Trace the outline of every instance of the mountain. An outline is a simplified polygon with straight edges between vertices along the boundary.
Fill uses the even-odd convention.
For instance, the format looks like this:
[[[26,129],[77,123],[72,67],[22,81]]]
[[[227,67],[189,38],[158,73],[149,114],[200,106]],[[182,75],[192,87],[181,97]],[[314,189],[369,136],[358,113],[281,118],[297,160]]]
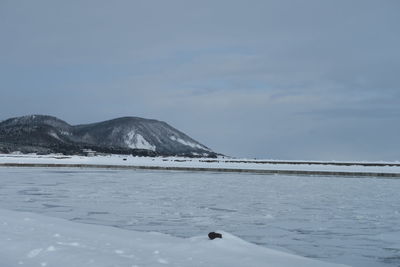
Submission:
[[[42,154],[53,153],[76,154],[82,154],[84,149],[90,149],[98,152],[120,154],[129,154],[149,156],[154,156],[158,155],[167,156],[200,156],[215,157],[217,154],[210,149],[162,121],[147,119],[136,117],[124,117],[97,123],[72,126],[66,122],[55,117],[43,115],[31,115],[21,117],[13,118],[0,122],[0,152],[6,153],[16,151],[27,153],[33,152]]]

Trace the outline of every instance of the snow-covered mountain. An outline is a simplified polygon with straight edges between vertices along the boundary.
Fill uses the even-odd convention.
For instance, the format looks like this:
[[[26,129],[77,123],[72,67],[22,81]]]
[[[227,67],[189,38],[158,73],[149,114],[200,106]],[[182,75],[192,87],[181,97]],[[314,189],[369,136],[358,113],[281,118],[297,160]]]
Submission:
[[[71,154],[76,153],[84,148],[89,148],[97,151],[115,153],[142,153],[150,155],[175,155],[198,156],[216,156],[215,152],[183,133],[164,122],[136,117],[124,117],[97,123],[73,126],[55,117],[42,115],[32,115],[14,118],[0,122],[0,151],[10,152],[18,150],[26,152],[33,152],[44,153],[59,152]]]

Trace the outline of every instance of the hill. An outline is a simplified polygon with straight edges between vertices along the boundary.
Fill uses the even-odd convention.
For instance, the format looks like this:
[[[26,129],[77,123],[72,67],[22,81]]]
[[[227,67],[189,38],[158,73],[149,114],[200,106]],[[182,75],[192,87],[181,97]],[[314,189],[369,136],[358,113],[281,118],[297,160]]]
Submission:
[[[81,154],[88,150],[92,150],[97,152],[117,154],[129,154],[145,156],[188,156],[195,157],[200,156],[215,157],[217,154],[207,147],[166,123],[161,121],[136,117],[124,117],[97,123],[78,125],[74,126],[56,117],[44,115],[30,115],[21,117],[13,118],[0,122],[0,152],[7,153],[18,151],[25,153],[30,153],[47,154],[51,153],[76,154]]]

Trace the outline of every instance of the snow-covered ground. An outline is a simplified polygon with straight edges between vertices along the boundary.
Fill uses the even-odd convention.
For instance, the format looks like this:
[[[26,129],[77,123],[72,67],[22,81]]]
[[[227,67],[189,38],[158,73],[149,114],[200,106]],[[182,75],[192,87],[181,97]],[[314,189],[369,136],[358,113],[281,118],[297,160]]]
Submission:
[[[138,157],[118,155],[88,157],[78,156],[36,155],[0,154],[0,164],[8,163],[51,164],[76,164],[99,165],[130,166],[165,167],[188,168],[195,168],[243,170],[291,171],[321,172],[356,173],[386,174],[400,177],[400,162],[379,162],[374,165],[374,163],[361,162],[343,165],[344,162],[318,162],[321,164],[316,164],[312,162],[308,162],[301,163],[294,161],[293,164],[283,163],[279,161],[267,161],[270,163],[265,163],[266,161],[259,160],[231,159],[178,158],[174,157]],[[365,164],[370,164],[370,166],[365,166]]]
[[[207,266],[224,267],[242,266],[289,267],[293,266],[316,267],[332,267],[340,265],[326,263],[265,248],[246,242],[228,233],[222,232],[224,238],[211,241],[206,235],[190,238],[180,238],[158,233],[147,233],[120,229],[111,227],[78,223],[56,218],[47,217],[35,214],[5,210],[0,209],[0,264],[7,267],[24,266],[88,267],[92,266],[99,267],[105,266],[110,267],[124,266],[128,267],[139,266]]]
[[[47,255],[55,249],[64,249],[53,242],[53,235],[63,230],[56,231],[57,226],[68,225],[67,229],[88,229],[81,223],[98,225],[105,228],[95,228],[98,234],[111,231],[108,226],[125,230],[123,235],[131,239],[128,231],[158,232],[174,236],[174,245],[182,246],[183,251],[192,250],[187,245],[191,239],[203,242],[208,232],[219,230],[225,231],[246,241],[264,247],[326,262],[340,263],[358,267],[400,266],[400,214],[398,193],[400,189],[400,179],[351,178],[308,176],[260,175],[256,174],[178,171],[60,168],[25,168],[3,167],[0,171],[0,209],[27,212],[65,219],[75,224],[54,223],[52,230],[50,234],[43,234],[42,239],[29,235],[28,229],[35,228],[35,232],[42,233],[40,225],[53,220],[35,216],[0,212],[0,227],[18,225],[21,232],[20,239],[11,237],[15,231],[10,228],[2,228],[0,235],[1,242],[15,240],[7,245],[0,244],[0,259],[20,260],[28,255]],[[82,232],[82,241],[63,239],[61,243],[79,243],[95,249],[91,255],[89,250],[84,250],[82,258],[90,254],[92,259],[100,251],[99,259],[103,259],[102,254],[110,256],[111,261],[120,251],[130,253],[126,246],[116,246],[105,252],[103,240],[97,244],[84,241],[86,237]],[[21,225],[20,217],[37,219],[37,226]],[[45,262],[50,266],[50,260],[33,257],[40,264]],[[66,246],[70,253],[79,252],[78,248]],[[162,259],[174,266],[173,261],[163,255]],[[151,247],[150,254],[157,250],[161,253],[161,249]],[[244,259],[247,249],[239,250]],[[228,240],[234,249],[237,244]],[[97,240],[91,236],[87,236],[87,240]],[[66,233],[64,237],[75,237]],[[121,245],[128,241],[121,240]],[[2,252],[3,246],[8,248]],[[43,240],[38,243],[34,240]]]

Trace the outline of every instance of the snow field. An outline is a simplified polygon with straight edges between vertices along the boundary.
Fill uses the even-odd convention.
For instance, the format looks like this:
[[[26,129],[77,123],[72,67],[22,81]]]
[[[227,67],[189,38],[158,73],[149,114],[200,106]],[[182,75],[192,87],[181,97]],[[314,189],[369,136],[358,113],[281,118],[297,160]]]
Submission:
[[[224,239],[209,240],[207,235],[190,238],[179,238],[159,233],[130,231],[106,226],[84,224],[30,213],[12,211],[0,209],[0,253],[1,265],[9,267],[20,266],[52,266],[63,267],[94,266],[98,267],[107,266],[124,266],[131,267],[148,266],[210,266],[223,267],[242,266],[287,267],[291,266],[320,267],[344,266],[309,259],[261,247],[244,241],[228,233],[222,232]]]
[[[371,174],[378,173],[392,174],[395,176],[400,176],[400,166],[370,166],[354,165],[346,166],[333,164],[336,162],[327,163],[323,165],[309,164],[296,164],[276,163],[272,164],[264,163],[259,163],[253,160],[239,159],[235,160],[229,159],[222,159],[212,160],[203,158],[155,157],[135,157],[128,155],[120,155],[98,156],[91,157],[75,156],[45,155],[38,155],[30,154],[26,155],[10,154],[0,154],[0,164],[9,163],[32,164],[76,164],[99,165],[129,166],[160,167],[195,168],[243,170],[259,170],[282,171],[296,171],[319,172],[359,173],[367,173]]]

